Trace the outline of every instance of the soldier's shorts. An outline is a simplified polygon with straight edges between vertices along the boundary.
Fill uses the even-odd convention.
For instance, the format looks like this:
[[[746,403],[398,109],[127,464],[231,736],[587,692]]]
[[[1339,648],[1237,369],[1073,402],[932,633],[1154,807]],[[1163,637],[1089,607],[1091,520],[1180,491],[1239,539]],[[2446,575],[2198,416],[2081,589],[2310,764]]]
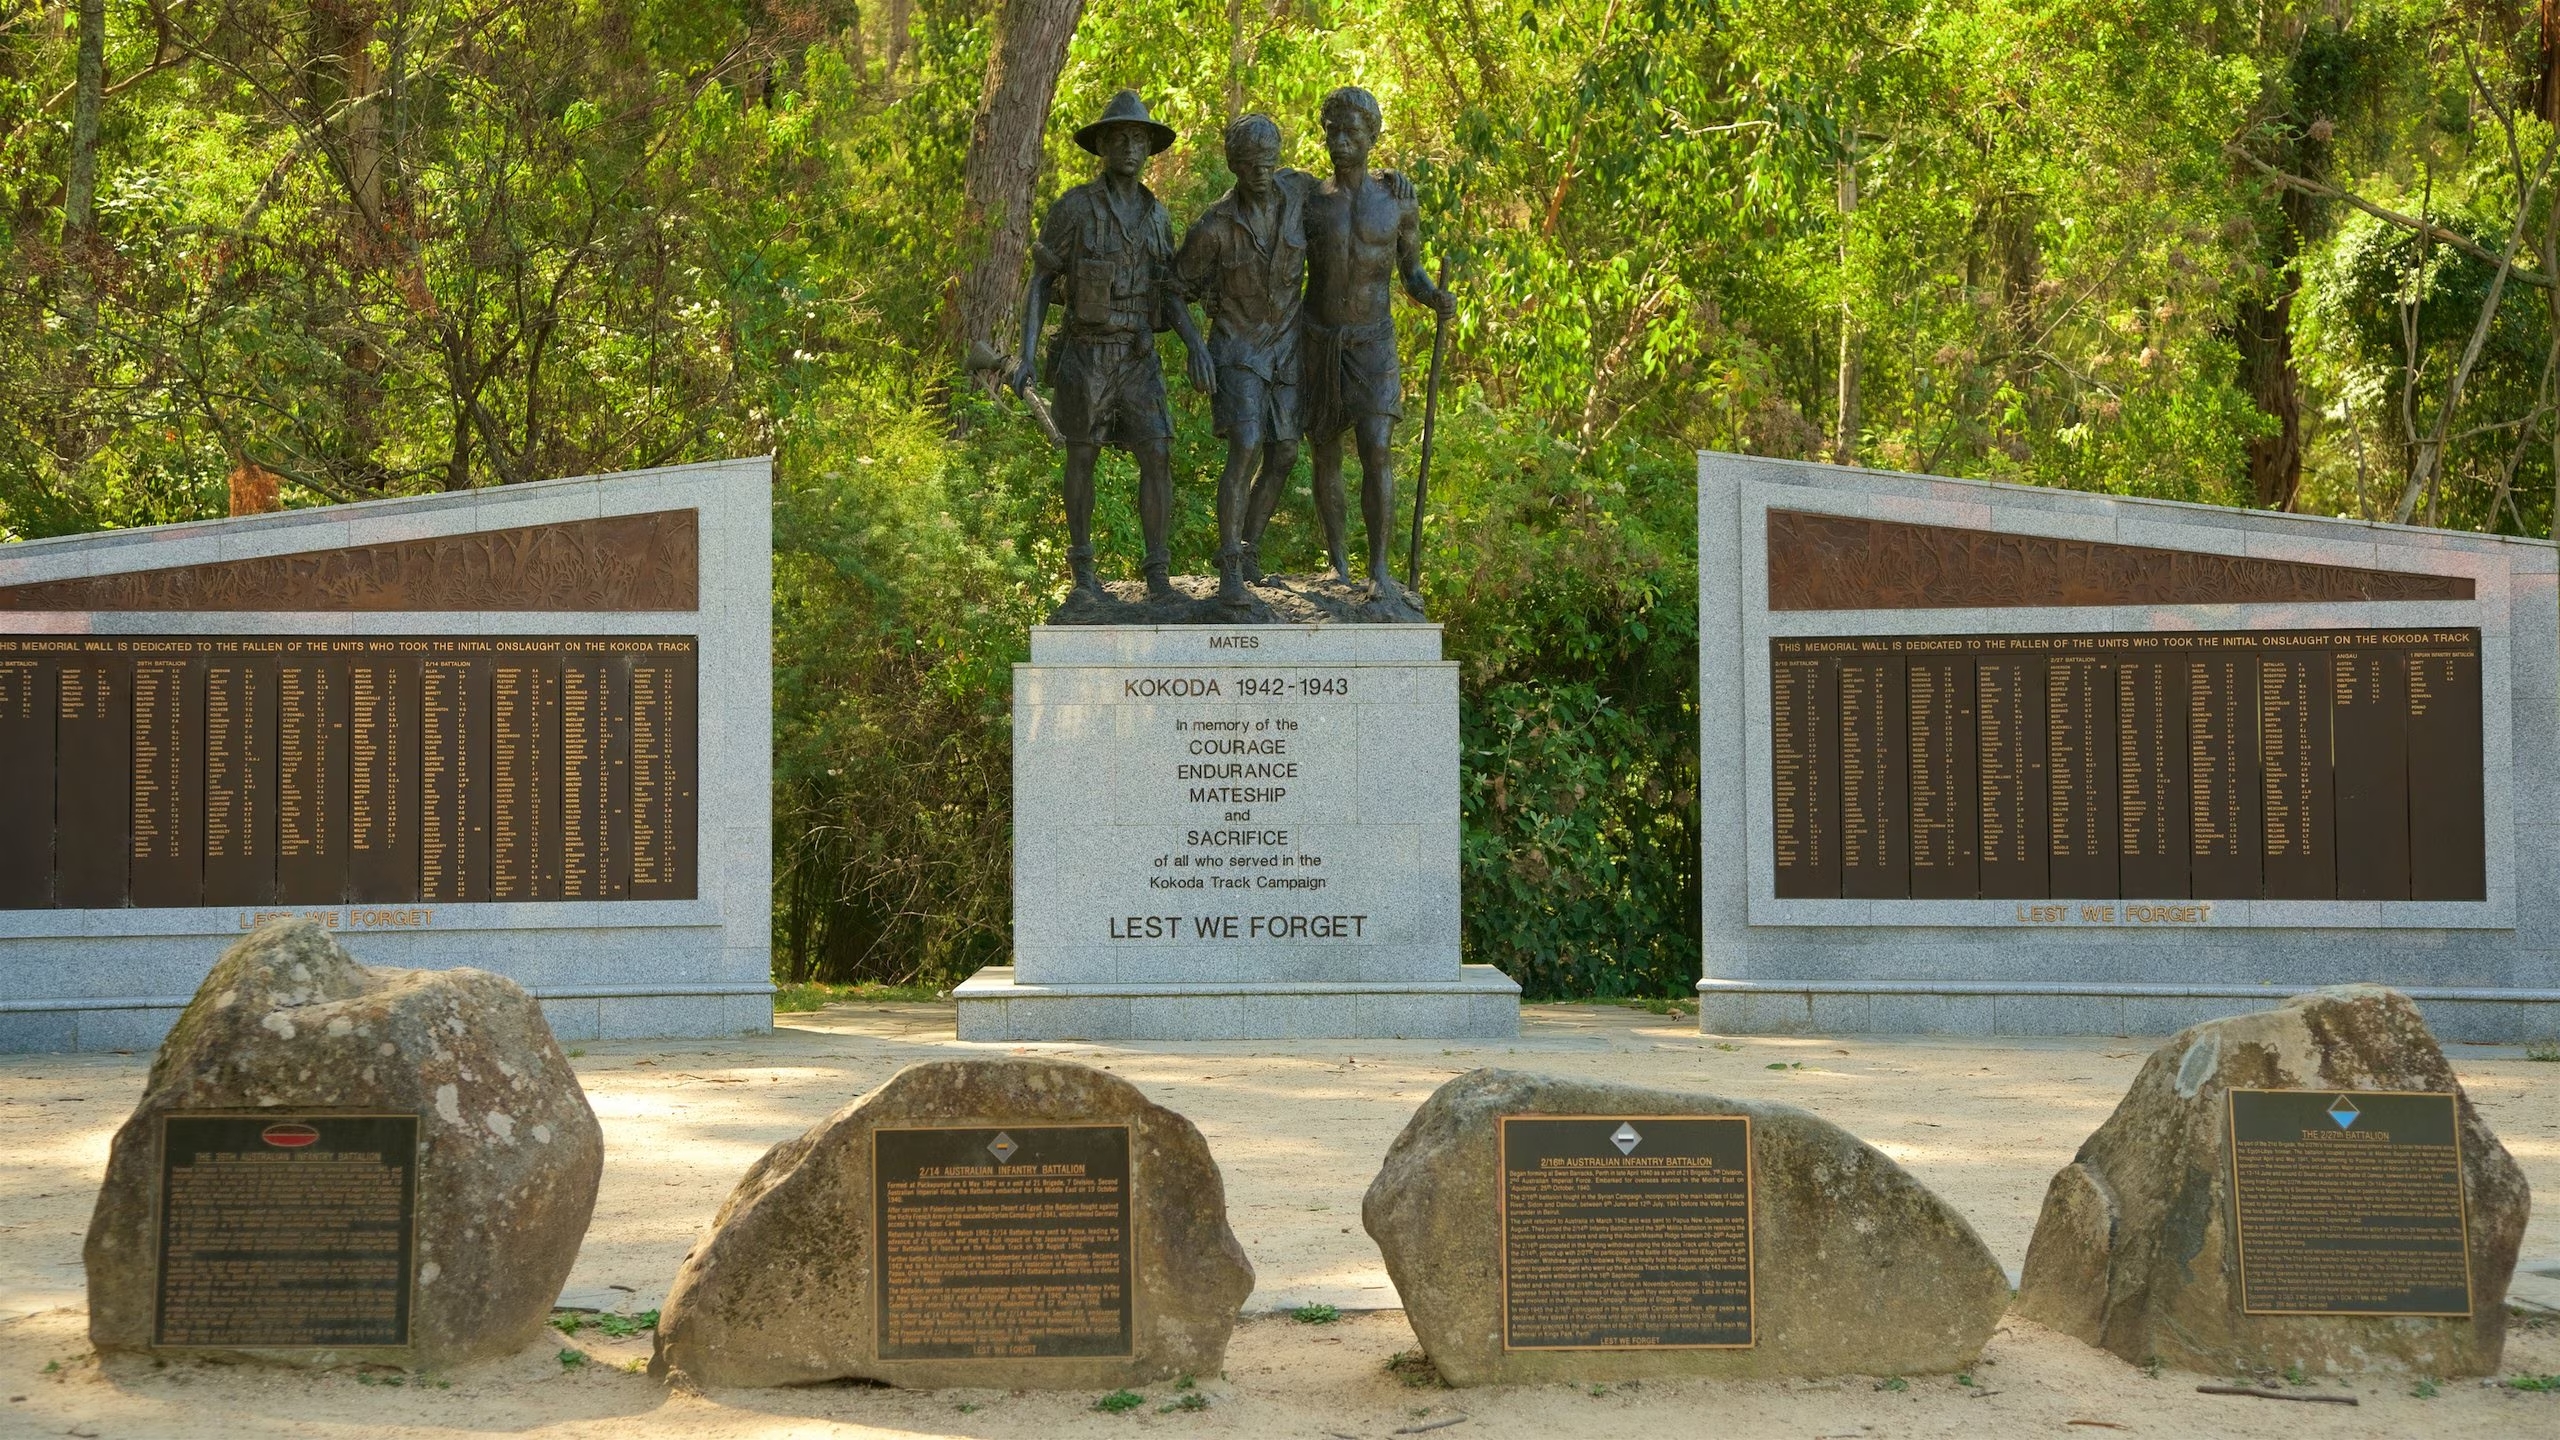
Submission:
[[[1222,438],[1233,438],[1242,430],[1249,431],[1260,443],[1293,442],[1300,438],[1303,430],[1298,388],[1293,382],[1295,366],[1292,362],[1283,379],[1269,379],[1245,365],[1220,366],[1217,371],[1217,391],[1211,402],[1215,433]]]
[[[1360,325],[1328,328],[1308,321],[1301,346],[1301,385],[1306,394],[1305,434],[1325,438],[1372,416],[1401,417],[1400,377],[1392,319]]]
[[[1065,443],[1127,446],[1172,435],[1167,395],[1152,335],[1132,335],[1125,339],[1102,340],[1062,339],[1054,350],[1050,377],[1054,387],[1053,418]]]

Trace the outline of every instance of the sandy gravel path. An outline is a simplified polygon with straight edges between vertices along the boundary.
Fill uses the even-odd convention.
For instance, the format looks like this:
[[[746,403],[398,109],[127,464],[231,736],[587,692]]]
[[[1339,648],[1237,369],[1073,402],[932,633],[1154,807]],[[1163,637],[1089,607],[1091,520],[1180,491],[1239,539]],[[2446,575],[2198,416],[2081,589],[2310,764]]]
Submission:
[[[587,1045],[574,1062],[606,1129],[609,1156],[598,1210],[570,1290],[633,1310],[649,1308],[733,1181],[757,1155],[917,1059],[1007,1049],[1065,1054],[1113,1069],[1200,1124],[1226,1173],[1233,1223],[1261,1277],[1224,1378],[1201,1377],[1207,1410],[1167,1412],[1168,1386],[1129,1416],[1094,1413],[1091,1396],[895,1392],[858,1387],[674,1396],[619,1368],[647,1347],[582,1331],[565,1366],[553,1346],[428,1384],[121,1361],[102,1366],[86,1351],[78,1250],[110,1134],[139,1094],[147,1056],[0,1058],[0,1434],[157,1437],[254,1436],[1043,1436],[1165,1434],[1380,1437],[1464,1414],[1462,1423],[1418,1432],[1445,1436],[1610,1436],[1668,1432],[1813,1437],[2150,1434],[2355,1436],[2560,1434],[2560,1397],[2464,1382],[2422,1399],[2381,1381],[2312,1388],[2361,1400],[2357,1408],[2196,1395],[2196,1376],[2152,1376],[2021,1321],[2006,1326],[1968,1387],[1940,1377],[1879,1389],[1874,1381],[1445,1391],[1408,1388],[1384,1364],[1413,1343],[1357,1212],[1376,1163],[1415,1105],[1445,1078],[1487,1064],[1781,1098],[1833,1119],[1892,1154],[1965,1213],[2012,1271],[2022,1258],[2046,1180],[2112,1107],[2150,1041],[1704,1038],[1683,1022],[1612,1007],[1532,1007],[1519,1043],[1332,1042],[977,1047],[954,1042],[947,1006],[836,1006],[753,1040]],[[2463,1082],[2544,1196],[2560,1196],[2560,1065],[2531,1063],[2513,1048],[2455,1047]],[[2560,1373],[2560,1323],[2524,1326],[2508,1346],[2509,1372]],[[2560,1203],[2535,1214],[2525,1253],[2560,1268]],[[1335,1325],[1302,1325],[1268,1313],[1315,1299],[1354,1313]]]

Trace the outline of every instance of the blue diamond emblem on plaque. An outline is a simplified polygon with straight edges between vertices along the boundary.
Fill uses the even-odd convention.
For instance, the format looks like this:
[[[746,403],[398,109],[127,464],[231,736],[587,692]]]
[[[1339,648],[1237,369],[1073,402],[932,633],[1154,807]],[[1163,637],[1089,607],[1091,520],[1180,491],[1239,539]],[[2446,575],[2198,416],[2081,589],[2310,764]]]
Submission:
[[[987,1148],[1000,1164],[1008,1162],[1020,1147],[1007,1133],[1001,1132],[988,1144]]]
[[[1629,1123],[1622,1123],[1609,1138],[1622,1155],[1630,1154],[1642,1139],[1640,1133]]]
[[[2341,1095],[2334,1099],[2327,1113],[2341,1129],[2350,1128],[2360,1116],[2360,1112],[2348,1097]]]

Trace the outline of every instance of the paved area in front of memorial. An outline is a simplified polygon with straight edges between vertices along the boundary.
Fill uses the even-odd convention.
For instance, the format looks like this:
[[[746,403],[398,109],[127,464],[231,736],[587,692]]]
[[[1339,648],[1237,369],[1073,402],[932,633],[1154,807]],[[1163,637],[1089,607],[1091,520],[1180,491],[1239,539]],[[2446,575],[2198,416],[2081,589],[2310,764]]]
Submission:
[[[2153,1040],[1700,1037],[1689,1022],[1609,1006],[1531,1006],[1517,1043],[1335,1041],[970,1047],[952,1040],[949,1006],[845,1006],[786,1019],[775,1035],[731,1041],[591,1043],[574,1061],[607,1134],[603,1189],[571,1292],[647,1310],[739,1175],[755,1157],[918,1058],[1014,1050],[1065,1055],[1110,1068],[1201,1125],[1226,1175],[1232,1220],[1261,1277],[1222,1378],[1201,1377],[1208,1410],[1164,1412],[1177,1393],[1159,1385],[1134,1414],[1095,1413],[1092,1395],[890,1391],[858,1386],[678,1396],[618,1367],[646,1355],[646,1335],[617,1343],[591,1329],[499,1364],[424,1383],[120,1360],[102,1367],[87,1350],[79,1249],[111,1134],[140,1093],[149,1056],[0,1057],[0,1435],[127,1437],[314,1436],[740,1437],[1201,1435],[1518,1437],[1693,1433],[1710,1412],[1718,1435],[1851,1437],[2143,1433],[2207,1436],[2514,1435],[2560,1431],[2560,1396],[2458,1382],[2423,1400],[2382,1379],[2310,1387],[2360,1399],[2358,1408],[2196,1395],[2197,1376],[2145,1373],[2018,1319],[2005,1322],[1968,1387],[1946,1377],[1724,1385],[1691,1382],[1457,1392],[1406,1387],[1384,1365],[1413,1342],[1359,1219],[1360,1199],[1384,1151],[1415,1106],[1447,1077],[1484,1064],[1646,1082],[1799,1103],[1879,1145],[1965,1213],[2012,1272],[2022,1258],[2046,1181],[2111,1109]],[[2543,1197],[2524,1245],[2528,1266],[2560,1270],[2560,1064],[2528,1062],[2517,1048],[2452,1046],[2463,1082]],[[2519,1324],[2507,1350],[2507,1373],[2560,1373],[2560,1320]],[[1339,1323],[1309,1326],[1269,1312],[1313,1299],[1347,1312]],[[2520,1292],[2560,1306],[2560,1278],[2521,1277]],[[562,1344],[591,1359],[564,1367]]]

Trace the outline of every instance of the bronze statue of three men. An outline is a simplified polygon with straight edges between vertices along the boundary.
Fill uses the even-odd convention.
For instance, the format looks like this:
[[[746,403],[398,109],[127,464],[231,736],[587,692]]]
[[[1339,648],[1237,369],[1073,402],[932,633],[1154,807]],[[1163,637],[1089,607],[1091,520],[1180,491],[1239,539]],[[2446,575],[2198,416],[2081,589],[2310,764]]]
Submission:
[[[1067,314],[1047,357],[1055,426],[1066,451],[1064,488],[1075,589],[1099,599],[1090,530],[1096,461],[1103,445],[1128,449],[1136,463],[1146,585],[1150,599],[1179,599],[1168,574],[1172,495],[1169,407],[1153,336],[1170,328],[1184,341],[1191,383],[1211,396],[1215,431],[1230,447],[1218,491],[1220,602],[1245,604],[1248,583],[1263,581],[1257,544],[1281,497],[1302,440],[1313,441],[1313,496],[1335,579],[1348,580],[1342,462],[1346,435],[1357,449],[1371,591],[1400,597],[1387,561],[1396,510],[1390,439],[1402,407],[1390,288],[1398,280],[1413,299],[1447,317],[1453,299],[1422,270],[1416,197],[1404,177],[1367,168],[1383,119],[1371,93],[1349,86],[1326,95],[1319,113],[1333,172],[1327,179],[1280,166],[1281,132],[1268,115],[1250,114],[1230,124],[1223,138],[1235,187],[1193,222],[1177,249],[1168,212],[1139,179],[1149,158],[1175,139],[1131,90],[1115,95],[1100,118],[1076,132],[1076,143],[1103,159],[1102,176],[1068,191],[1046,213],[1038,237],[1013,388],[1028,394],[1047,307],[1061,303]],[[1188,311],[1195,302],[1211,321],[1205,343]]]

